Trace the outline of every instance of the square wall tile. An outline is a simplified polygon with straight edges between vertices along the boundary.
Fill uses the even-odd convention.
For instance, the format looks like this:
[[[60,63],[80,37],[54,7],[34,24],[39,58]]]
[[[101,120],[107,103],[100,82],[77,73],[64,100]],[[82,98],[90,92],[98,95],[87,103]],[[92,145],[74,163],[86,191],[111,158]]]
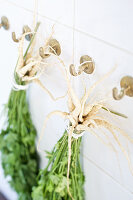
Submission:
[[[76,3],[76,28],[77,28],[93,36],[95,36],[116,45],[131,51],[133,52],[133,38],[132,40],[133,31],[132,22],[133,16],[132,12],[133,8],[133,1],[129,0],[120,0],[114,1],[116,0],[109,1],[111,0],[94,0],[90,2],[87,1],[89,0],[82,0],[84,1],[77,0]]]

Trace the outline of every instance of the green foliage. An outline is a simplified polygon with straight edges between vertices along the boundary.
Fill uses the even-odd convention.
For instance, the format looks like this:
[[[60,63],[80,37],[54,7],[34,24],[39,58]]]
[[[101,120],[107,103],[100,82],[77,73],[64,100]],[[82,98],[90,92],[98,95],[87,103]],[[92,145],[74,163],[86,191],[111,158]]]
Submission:
[[[35,143],[36,131],[32,122],[30,115],[26,98],[26,91],[16,91],[12,90],[6,107],[7,111],[7,125],[6,130],[2,129],[0,136],[0,149],[2,153],[2,165],[4,170],[5,176],[11,176],[10,184],[15,190],[18,194],[18,200],[31,200],[31,192],[32,188],[36,183],[36,177],[38,173],[38,158],[35,147]],[[40,23],[38,22],[34,30],[34,33],[24,55],[24,59],[26,59],[27,54],[35,37],[37,31],[39,27]],[[16,72],[14,72],[15,79],[18,84],[24,84],[17,76]]]
[[[69,197],[67,189],[67,173],[68,153],[68,139],[67,132],[65,132],[63,136],[57,143],[54,148],[52,152],[46,152],[47,154],[47,158],[49,159],[47,167],[43,170],[40,170],[40,172],[38,178],[38,186],[34,187],[33,188],[32,196],[33,200],[71,200],[71,197]],[[70,191],[72,195],[75,200],[83,200],[84,198],[84,192],[83,188],[84,182],[84,176],[81,168],[80,161],[79,156],[80,158],[80,149],[81,137],[77,140],[73,139],[72,142],[72,153],[71,160],[69,185],[70,187]]]
[[[28,105],[26,99],[26,92],[24,91],[13,91],[12,89],[7,106],[7,125],[6,130],[2,130],[0,136],[0,149],[2,153],[2,164],[6,177],[8,174],[11,178],[10,183],[11,185],[19,195],[19,200],[31,200],[31,193],[32,185],[33,187],[36,183],[36,177],[38,173],[38,159],[37,154],[35,148],[35,143],[36,131],[33,125],[28,108]]]

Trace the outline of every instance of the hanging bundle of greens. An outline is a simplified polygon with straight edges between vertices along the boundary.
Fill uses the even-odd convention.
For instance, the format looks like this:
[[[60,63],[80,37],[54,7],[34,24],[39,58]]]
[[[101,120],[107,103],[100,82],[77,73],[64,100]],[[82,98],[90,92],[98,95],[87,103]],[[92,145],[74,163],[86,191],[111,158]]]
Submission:
[[[11,178],[10,183],[11,185],[19,195],[19,199],[24,200],[31,200],[30,195],[32,186],[34,186],[36,182],[36,176],[38,172],[38,160],[36,151],[35,147],[35,143],[36,131],[32,122],[28,108],[28,105],[26,99],[26,92],[24,91],[16,91],[12,90],[9,99],[7,106],[8,112],[7,117],[8,115],[8,124],[6,130],[2,130],[1,134],[0,135],[0,149],[2,153],[2,164],[6,177],[8,174]]]
[[[85,195],[83,187],[84,185],[84,176],[81,168],[80,159],[80,148],[82,137],[85,132],[86,131],[93,134],[98,138],[102,140],[99,135],[96,134],[95,129],[99,130],[100,127],[105,128],[110,134],[114,136],[115,140],[123,152],[123,147],[119,141],[117,134],[115,132],[116,130],[120,132],[120,134],[130,141],[131,138],[109,122],[102,113],[104,113],[100,111],[108,112],[120,116],[127,117],[119,113],[109,110],[109,108],[105,107],[102,101],[92,103],[88,101],[91,93],[95,87],[111,74],[112,70],[91,86],[88,90],[85,87],[85,92],[81,99],[76,94],[71,84],[68,71],[63,61],[57,55],[57,58],[63,66],[65,70],[65,78],[67,83],[68,91],[68,106],[69,112],[64,112],[57,110],[49,113],[44,122],[44,126],[39,140],[38,147],[39,147],[47,122],[51,116],[55,115],[59,115],[65,119],[69,120],[69,127],[67,132],[66,130],[61,138],[53,148],[52,152],[47,152],[48,163],[45,169],[40,171],[38,178],[37,185],[33,189],[32,196],[33,200],[70,200],[68,199],[77,200],[85,200]],[[70,65],[70,74],[75,75],[81,74],[81,72],[85,70],[86,73],[93,72],[92,67],[92,63],[85,62],[81,65],[79,69],[79,73],[74,72],[74,66]]]
[[[48,163],[46,168],[45,169],[40,171],[38,178],[38,186],[33,188],[33,191],[32,196],[33,200],[67,200],[71,199],[71,198],[68,193],[67,189],[67,175],[68,153],[68,134],[66,130],[63,135],[59,141],[57,143],[53,149],[52,152],[47,152]],[[81,168],[80,159],[80,150],[81,138],[77,139],[79,140],[72,139],[71,154],[71,160],[69,182],[70,193],[74,199],[79,200],[83,200],[84,198],[84,192],[83,188],[84,180],[84,176]]]
[[[36,177],[38,173],[38,157],[35,146],[36,131],[30,116],[28,105],[26,97],[26,90],[20,90],[16,91],[12,89],[8,102],[6,106],[7,113],[6,128],[1,131],[0,138],[0,148],[2,155],[2,165],[4,170],[5,176],[10,176],[10,184],[18,194],[18,200],[31,200],[31,194],[32,186],[36,185]],[[26,51],[25,55],[23,57],[23,61],[26,62],[28,52],[34,40],[36,32],[39,26],[39,23],[37,23],[36,27]],[[26,84],[18,76],[15,70],[15,79],[16,83],[20,86]],[[24,39],[25,35],[22,35],[21,39]],[[20,56],[19,54],[19,58],[17,64],[19,63]],[[22,53],[24,52],[20,49]],[[20,47],[23,48],[23,46]]]

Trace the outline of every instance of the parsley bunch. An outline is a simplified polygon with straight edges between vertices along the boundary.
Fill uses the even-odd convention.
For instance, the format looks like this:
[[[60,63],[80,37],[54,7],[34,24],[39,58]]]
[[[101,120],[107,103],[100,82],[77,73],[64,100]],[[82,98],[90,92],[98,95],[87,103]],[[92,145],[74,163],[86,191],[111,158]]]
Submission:
[[[35,188],[34,186],[33,189],[32,196],[33,200],[71,200],[71,198],[68,193],[67,186],[67,175],[68,153],[68,136],[67,131],[65,131],[62,137],[57,143],[53,149],[51,153],[47,151],[47,156],[49,160],[47,166],[44,170],[40,170],[40,172],[38,178],[38,184]],[[84,198],[84,192],[83,188],[84,182],[84,176],[81,168],[80,161],[80,150],[81,138],[77,139],[73,139],[71,148],[72,148],[70,171],[69,182],[70,191],[72,196],[75,200],[83,200]]]
[[[5,176],[10,176],[10,184],[18,194],[18,200],[31,200],[31,191],[33,186],[36,185],[36,177],[38,173],[38,158],[35,146],[36,131],[32,122],[29,111],[26,96],[26,91],[16,91],[12,90],[6,107],[7,113],[7,124],[6,129],[1,130],[0,139],[0,148],[2,155],[2,165],[4,170]],[[27,48],[24,58],[26,58],[30,46],[34,39],[37,30],[39,26],[38,22],[33,36]],[[19,79],[16,74],[15,76],[16,82],[19,84],[24,84]]]
[[[38,161],[37,154],[35,148],[35,143],[36,131],[33,125],[28,108],[28,105],[26,99],[26,92],[24,91],[13,91],[12,89],[7,106],[8,112],[8,124],[6,130],[2,130],[1,134],[0,135],[0,149],[2,153],[2,164],[6,177],[8,174],[11,178],[11,180],[9,181],[11,185],[19,195],[19,200],[30,200],[31,198],[31,189],[36,183],[36,178],[38,171]]]

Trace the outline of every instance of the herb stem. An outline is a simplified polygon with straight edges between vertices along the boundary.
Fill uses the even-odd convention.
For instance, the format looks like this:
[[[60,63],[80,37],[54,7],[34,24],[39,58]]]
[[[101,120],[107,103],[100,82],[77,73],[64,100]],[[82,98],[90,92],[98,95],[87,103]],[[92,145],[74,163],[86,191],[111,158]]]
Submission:
[[[36,27],[35,27],[33,35],[28,46],[24,55],[24,59],[25,58],[28,52],[31,45],[34,40],[38,29],[40,25],[40,22],[37,22]]]
[[[104,109],[106,111],[110,111],[111,113],[124,118],[129,118],[127,116],[123,114],[110,109],[108,110],[107,108],[103,107],[101,108]]]

